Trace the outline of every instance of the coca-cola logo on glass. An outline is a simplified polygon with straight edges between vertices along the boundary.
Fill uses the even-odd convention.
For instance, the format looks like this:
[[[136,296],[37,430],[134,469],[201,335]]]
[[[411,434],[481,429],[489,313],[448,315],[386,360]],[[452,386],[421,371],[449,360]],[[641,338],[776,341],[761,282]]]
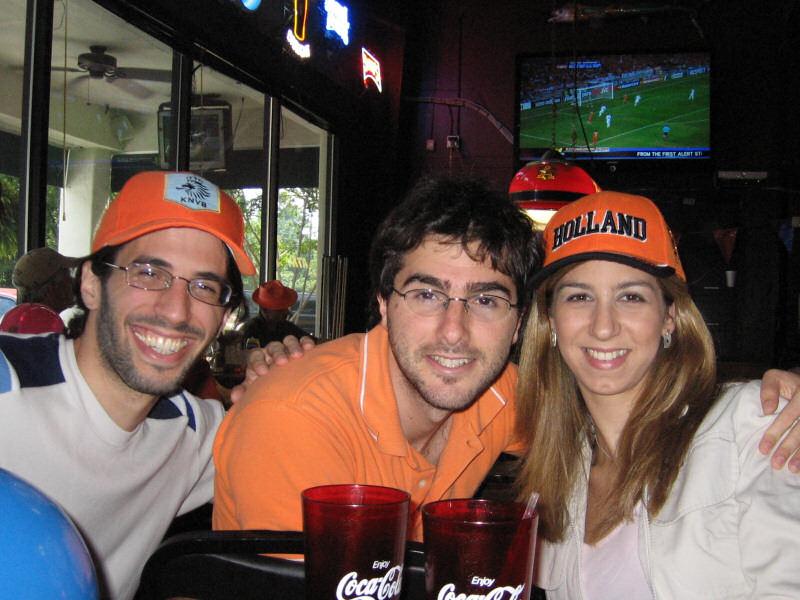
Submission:
[[[402,565],[391,567],[382,577],[359,579],[358,573],[354,571],[347,574],[342,578],[337,586],[336,593],[337,600],[387,600],[400,596],[402,577]]]
[[[437,596],[438,600],[519,600],[522,596],[526,586],[523,584],[516,586],[497,586],[483,594],[468,593],[457,593],[455,584],[449,583],[441,587]]]

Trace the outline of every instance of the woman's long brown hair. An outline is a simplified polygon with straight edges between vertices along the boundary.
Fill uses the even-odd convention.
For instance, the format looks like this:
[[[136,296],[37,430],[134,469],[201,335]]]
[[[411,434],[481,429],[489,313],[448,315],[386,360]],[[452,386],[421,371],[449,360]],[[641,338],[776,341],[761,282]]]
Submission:
[[[685,282],[674,275],[659,280],[667,305],[674,304],[676,328],[669,348],[659,350],[619,440],[616,457],[619,474],[604,503],[605,516],[589,544],[600,540],[622,522],[632,518],[637,503],[644,500],[651,515],[657,514],[664,504],[684,460],[693,436],[716,398],[716,365],[712,338],[699,311],[691,299]],[[522,463],[517,483],[520,497],[527,498],[533,490],[539,493],[540,537],[551,542],[563,540],[568,523],[568,503],[579,477],[589,478],[584,471],[584,442],[591,437],[591,418],[581,397],[575,378],[563,360],[558,349],[551,346],[548,313],[553,288],[570,267],[551,275],[537,290],[523,338],[517,395],[517,429],[530,450]]]

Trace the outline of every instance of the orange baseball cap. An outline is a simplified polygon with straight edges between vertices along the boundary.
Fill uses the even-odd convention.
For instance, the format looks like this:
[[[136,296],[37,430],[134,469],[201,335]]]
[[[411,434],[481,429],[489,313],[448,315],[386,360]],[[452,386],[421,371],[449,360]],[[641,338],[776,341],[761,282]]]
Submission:
[[[255,303],[264,308],[271,310],[281,310],[289,308],[297,301],[298,295],[296,291],[284,285],[279,280],[272,280],[263,284],[253,293],[252,298]]]
[[[643,270],[657,277],[666,277],[675,274],[685,281],[686,279],[672,234],[661,213],[653,202],[645,197],[615,192],[605,191],[586,196],[568,204],[556,212],[545,228],[543,235],[545,254],[544,266],[532,279],[536,287],[547,277],[566,265],[587,260],[609,260],[623,263]]]
[[[245,275],[255,275],[255,267],[243,249],[244,237],[244,225],[241,211],[233,198],[205,179],[192,173],[180,172],[151,171],[136,174],[127,181],[118,195],[107,207],[95,234],[92,246],[93,253],[105,246],[121,244],[151,232],[174,227],[188,227],[208,232],[224,242],[230,250],[241,273]]]

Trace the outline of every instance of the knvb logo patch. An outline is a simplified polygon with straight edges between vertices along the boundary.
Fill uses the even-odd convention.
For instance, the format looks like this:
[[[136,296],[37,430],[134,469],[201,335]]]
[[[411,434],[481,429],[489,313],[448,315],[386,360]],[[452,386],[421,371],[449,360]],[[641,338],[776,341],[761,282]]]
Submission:
[[[645,219],[624,213],[607,210],[599,220],[596,211],[592,211],[565,222],[553,230],[552,250],[556,250],[564,244],[568,242],[588,235],[599,234],[609,234],[622,236],[645,242],[647,238],[647,223]]]
[[[192,210],[204,210],[220,212],[220,193],[217,187],[201,177],[190,174],[180,173],[174,173],[168,175],[165,199],[169,200]]]

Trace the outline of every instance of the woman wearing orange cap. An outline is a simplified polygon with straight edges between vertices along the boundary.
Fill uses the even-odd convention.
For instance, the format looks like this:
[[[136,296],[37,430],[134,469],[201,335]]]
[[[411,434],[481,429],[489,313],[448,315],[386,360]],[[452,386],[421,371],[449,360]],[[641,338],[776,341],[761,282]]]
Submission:
[[[557,212],[544,231],[545,266],[536,278],[538,286],[524,336],[518,393],[519,423],[530,448],[519,479],[523,497],[539,491],[540,536],[544,541],[538,556],[537,581],[551,599],[594,600],[601,598],[650,599],[795,597],[800,589],[800,571],[795,563],[800,550],[800,479],[787,470],[774,470],[758,449],[760,437],[774,418],[762,415],[758,382],[733,385],[717,390],[713,342],[701,315],[691,299],[672,236],[658,209],[647,198],[603,191],[576,201]]]
[[[290,313],[290,307],[297,301],[298,295],[296,291],[284,285],[279,280],[271,280],[261,285],[253,294],[252,299],[260,307],[259,314],[245,322],[241,327],[243,341],[247,342],[257,338],[259,347],[263,347],[273,341],[283,341],[285,337],[291,335],[299,339],[305,336],[313,337],[296,325],[288,320]]]

